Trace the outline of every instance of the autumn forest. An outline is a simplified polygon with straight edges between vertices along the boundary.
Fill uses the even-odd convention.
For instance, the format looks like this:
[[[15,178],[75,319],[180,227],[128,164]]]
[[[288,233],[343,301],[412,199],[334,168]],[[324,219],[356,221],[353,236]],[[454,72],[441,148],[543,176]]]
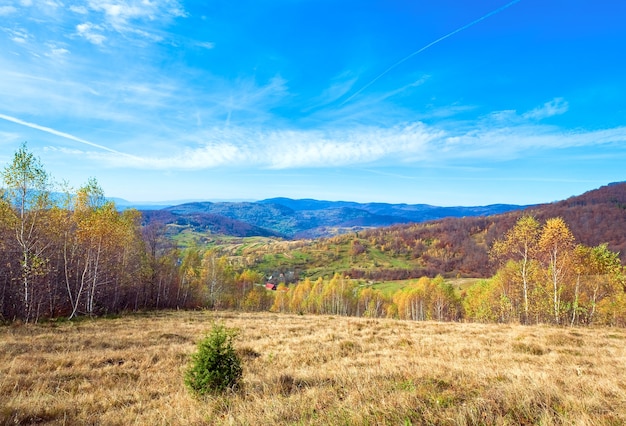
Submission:
[[[266,240],[261,249],[233,252],[218,244],[202,244],[202,240],[184,244],[169,235],[167,224],[145,220],[140,210],[120,210],[108,199],[94,177],[77,189],[54,183],[41,162],[23,144],[3,170],[0,197],[0,320],[8,322],[109,315],[123,312],[162,309],[208,309],[338,315],[397,319],[535,324],[626,326],[626,277],[619,250],[622,243],[606,223],[593,224],[593,201],[580,206],[576,218],[558,202],[543,211],[524,210],[496,216],[445,220],[362,230],[354,233],[304,241]],[[614,214],[623,222],[625,209],[615,203]],[[390,280],[401,284],[389,287],[379,285]],[[458,278],[473,277],[469,283],[459,284]],[[580,225],[583,216],[587,225]]]

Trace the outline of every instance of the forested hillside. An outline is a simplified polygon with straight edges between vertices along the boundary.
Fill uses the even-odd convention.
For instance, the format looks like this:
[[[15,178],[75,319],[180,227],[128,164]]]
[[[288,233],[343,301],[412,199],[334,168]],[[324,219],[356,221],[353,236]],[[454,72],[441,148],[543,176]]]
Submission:
[[[530,213],[534,214],[539,219],[545,219],[549,217],[562,217],[570,226],[573,232],[581,242],[590,245],[595,245],[607,242],[611,250],[620,252],[622,262],[626,262],[626,182],[619,182],[607,185],[595,190],[589,191],[579,196],[572,197],[566,200],[529,209]]]
[[[607,243],[609,249],[619,253],[621,261],[626,262],[626,183],[615,183],[560,202],[530,207],[522,210],[484,217],[449,218],[425,223],[416,223],[363,230],[356,233],[318,240],[305,247],[295,248],[315,264],[315,259],[321,257],[317,263],[335,266],[334,271],[344,272],[354,277],[378,280],[417,278],[425,275],[433,277],[439,274],[446,276],[488,277],[494,274],[497,265],[490,261],[488,252],[494,241],[503,237],[522,215],[532,215],[542,222],[552,217],[562,217],[579,243],[591,246]],[[351,261],[342,263],[333,261],[333,253]],[[397,259],[394,265],[388,259]],[[292,263],[287,258],[285,265]]]
[[[142,211],[142,223],[146,226],[153,225],[170,226],[169,233],[172,236],[185,229],[189,229],[195,232],[207,232],[220,235],[227,235],[241,237],[261,236],[266,237],[283,237],[282,234],[266,229],[255,226],[243,221],[230,218],[222,215],[209,213],[200,213],[178,214],[168,209],[161,210],[146,210]]]
[[[389,280],[441,275],[449,277],[488,277],[494,273],[496,265],[489,260],[488,250],[495,239],[502,237],[521,215],[530,214],[541,220],[562,216],[579,242],[591,246],[607,243],[610,250],[619,252],[621,260],[626,262],[626,183],[615,183],[560,202],[534,206],[495,215],[483,215],[490,209],[507,209],[513,206],[492,206],[485,210],[478,207],[466,208],[473,216],[453,217],[432,221],[403,223],[386,226],[380,224],[408,221],[407,217],[423,217],[425,205],[364,204],[310,200],[271,199],[256,203],[192,203],[157,211],[143,212],[145,224],[160,224],[168,236],[186,242],[195,239],[200,245],[211,244],[220,252],[233,258],[237,263],[254,269],[268,276],[283,273],[295,277],[329,276],[336,272],[346,273],[352,277],[373,280]],[[239,237],[283,237],[305,228],[320,234],[340,235],[279,242],[271,239],[264,244],[258,240],[234,242],[219,236],[224,234]],[[428,206],[427,210],[441,212],[443,208]],[[462,210],[446,210],[445,214],[459,214]],[[284,233],[268,231],[269,227],[282,229]],[[226,214],[242,218],[232,220]],[[321,223],[340,225],[334,228]],[[250,224],[263,223],[265,227]],[[185,232],[185,238],[177,238]]]

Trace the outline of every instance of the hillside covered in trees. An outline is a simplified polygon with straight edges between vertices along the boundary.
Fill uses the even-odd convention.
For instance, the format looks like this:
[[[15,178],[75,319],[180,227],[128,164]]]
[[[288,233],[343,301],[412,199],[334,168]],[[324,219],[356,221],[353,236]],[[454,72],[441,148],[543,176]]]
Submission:
[[[186,224],[165,222],[176,217],[173,212],[154,212],[155,217],[167,216],[165,220],[148,220],[136,209],[119,210],[108,200],[94,178],[76,190],[54,187],[41,162],[23,145],[2,172],[3,187],[0,199],[0,319],[34,321],[44,318],[91,316],[135,310],[169,308],[195,308],[232,309],[402,318],[416,320],[466,320],[534,323],[538,322],[625,325],[626,307],[624,272],[619,253],[626,241],[626,183],[613,184],[564,201],[493,216],[457,218],[368,229],[328,238],[301,240],[287,240],[270,235],[251,238],[235,238],[194,232],[185,246],[180,248],[169,228]],[[218,219],[223,232],[257,233],[258,229],[241,221],[224,222]],[[484,279],[462,290],[447,279],[456,277],[478,277]],[[375,283],[385,280],[411,280],[391,291],[382,291]],[[200,214],[198,224],[211,218]]]
[[[608,249],[618,253],[622,262],[626,261],[626,183],[616,183],[560,202],[536,206],[499,215],[457,218],[365,229],[346,234],[325,238],[303,240],[247,239],[226,239],[211,235],[196,235],[200,244],[209,244],[222,255],[226,256],[236,264],[253,269],[267,276],[285,276],[287,282],[307,277],[315,279],[341,273],[353,278],[374,281],[400,280],[441,275],[448,278],[461,277],[485,278],[492,276],[499,266],[489,255],[489,251],[495,241],[503,237],[523,215],[534,216],[540,223],[554,217],[562,217],[578,242],[591,247],[606,243]]]
[[[445,276],[486,277],[493,275],[497,266],[489,257],[489,249],[496,240],[503,237],[522,215],[531,215],[541,222],[553,217],[562,217],[579,243],[591,246],[606,243],[610,250],[619,253],[621,261],[626,262],[626,183],[615,183],[560,202],[535,206],[502,214],[482,217],[449,218],[423,223],[415,223],[363,230],[359,232],[313,241],[302,247],[294,246],[291,256],[283,261],[287,269],[293,262],[288,259],[307,258],[311,265],[334,265],[334,272],[344,272],[353,277],[381,280],[415,278],[440,274]],[[338,263],[334,258],[342,259]]]
[[[203,206],[211,205],[216,213],[201,212],[197,205],[188,204],[168,209],[143,212],[144,225],[161,229],[164,234],[186,246],[194,241],[200,246],[210,245],[240,265],[252,268],[268,276],[288,275],[295,278],[329,276],[339,271],[352,277],[373,280],[392,280],[441,275],[448,277],[487,277],[493,275],[496,265],[489,260],[488,248],[509,229],[522,214],[530,214],[542,222],[551,217],[562,217],[581,243],[591,246],[607,243],[610,250],[619,252],[622,262],[626,260],[626,183],[615,183],[563,201],[524,208],[488,216],[479,208],[471,207],[472,216],[451,217],[423,222],[417,221],[386,226],[356,226],[332,230],[324,227],[326,233],[339,235],[315,238],[293,239],[246,222],[251,217],[266,224],[271,216],[277,224],[284,219],[284,215],[293,211],[308,212],[317,209],[326,215],[330,212],[340,217],[345,208],[355,208],[350,203],[307,200],[274,199],[256,203],[248,203],[251,211],[247,213],[243,203],[199,203]],[[402,205],[372,204],[359,206],[379,213],[403,215],[405,210],[421,207]],[[230,219],[225,213],[232,214],[241,219]],[[266,238],[244,238],[256,236]]]

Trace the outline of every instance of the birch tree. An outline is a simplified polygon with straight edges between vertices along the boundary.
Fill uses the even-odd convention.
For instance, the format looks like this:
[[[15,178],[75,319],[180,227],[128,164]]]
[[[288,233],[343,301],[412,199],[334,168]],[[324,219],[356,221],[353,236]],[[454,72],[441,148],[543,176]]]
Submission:
[[[177,307],[195,307],[199,299],[200,288],[201,284],[201,270],[202,256],[199,248],[195,245],[186,249],[182,254],[180,261],[179,271],[181,284],[179,285],[176,298],[177,302]]]
[[[527,215],[519,219],[514,227],[508,232],[503,240],[497,241],[493,244],[490,255],[498,260],[507,259],[511,259],[517,262],[520,274],[523,298],[523,304],[524,312],[523,323],[529,322],[529,311],[530,309],[529,296],[531,289],[530,274],[531,264],[537,251],[540,233],[541,231],[539,222],[532,216]]]
[[[574,248],[575,239],[564,220],[559,217],[548,219],[543,227],[539,243],[548,272],[552,289],[552,301],[554,320],[557,325],[561,322],[561,294],[563,290],[564,280],[570,265]]]
[[[582,320],[588,324],[593,323],[596,317],[597,307],[599,302],[616,294],[623,293],[624,288],[623,283],[623,270],[618,253],[608,250],[608,245],[604,243],[594,247],[589,247],[578,245],[574,251],[574,269],[576,276],[574,299],[571,322],[572,326]]]
[[[13,228],[16,241],[20,251],[20,278],[22,310],[22,316],[27,323],[31,318],[32,312],[32,299],[36,277],[41,274],[41,269],[45,268],[46,260],[44,254],[46,247],[45,240],[41,238],[41,234],[43,226],[41,216],[50,205],[49,196],[49,178],[40,160],[28,150],[25,142],[16,152],[11,163],[2,172],[2,178],[6,189],[5,198],[13,207],[13,214],[9,217],[9,221]]]
[[[204,284],[206,293],[206,302],[208,307],[213,308],[219,308],[225,301],[225,295],[231,296],[234,278],[234,274],[226,256],[221,256],[214,250],[208,250],[204,255],[202,259],[202,280]]]

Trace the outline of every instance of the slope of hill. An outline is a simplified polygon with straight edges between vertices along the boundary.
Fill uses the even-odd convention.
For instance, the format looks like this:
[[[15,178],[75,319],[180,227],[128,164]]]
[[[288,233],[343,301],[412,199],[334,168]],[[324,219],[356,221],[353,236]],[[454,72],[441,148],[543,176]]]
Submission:
[[[283,235],[273,231],[255,226],[245,222],[229,218],[225,216],[207,213],[200,213],[178,214],[174,212],[166,210],[146,210],[142,212],[144,225],[157,224],[170,227],[170,235],[175,234],[180,231],[186,229],[190,229],[196,232],[203,233],[208,232],[214,234],[228,235],[238,237],[250,237],[254,236],[273,237],[283,237]]]
[[[619,252],[622,262],[626,264],[626,183],[615,183],[562,201],[490,216],[455,218],[449,218],[423,223],[399,224],[305,242],[295,242],[248,249],[245,253],[248,258],[256,258],[255,269],[270,274],[279,273],[314,277],[331,275],[335,272],[343,272],[354,278],[363,278],[373,280],[396,280],[441,274],[448,277],[487,277],[495,273],[495,265],[489,263],[488,251],[494,240],[501,238],[523,214],[531,214],[543,223],[547,218],[560,216],[565,220],[578,242],[591,247],[606,242],[611,250]]]
[[[569,224],[572,231],[579,241],[587,245],[595,245],[607,242],[612,251],[619,251],[623,262],[626,261],[626,182],[615,182],[595,190],[589,191],[579,196],[571,197],[565,200],[536,207],[529,210],[539,219],[545,219],[551,217],[560,216]]]

